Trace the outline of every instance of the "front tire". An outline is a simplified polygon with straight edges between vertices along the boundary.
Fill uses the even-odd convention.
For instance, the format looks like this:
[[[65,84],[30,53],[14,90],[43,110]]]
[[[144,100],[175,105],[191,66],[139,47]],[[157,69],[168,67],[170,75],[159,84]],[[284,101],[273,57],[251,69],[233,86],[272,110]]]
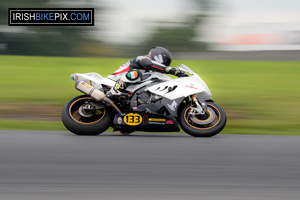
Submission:
[[[188,134],[195,137],[211,137],[217,134],[222,131],[226,124],[226,115],[223,109],[218,105],[213,102],[207,102],[207,104],[208,108],[206,114],[204,116],[194,115],[189,115],[189,109],[195,105],[188,104],[184,106],[179,114],[179,118],[178,118],[181,128]]]
[[[81,95],[76,97],[75,97],[65,104],[63,108],[61,116],[63,124],[68,130],[77,135],[98,135],[107,130],[111,124],[113,119],[114,114],[110,107],[107,107],[100,109],[85,116],[80,115],[80,108],[84,103],[93,101],[92,97],[85,95]]]

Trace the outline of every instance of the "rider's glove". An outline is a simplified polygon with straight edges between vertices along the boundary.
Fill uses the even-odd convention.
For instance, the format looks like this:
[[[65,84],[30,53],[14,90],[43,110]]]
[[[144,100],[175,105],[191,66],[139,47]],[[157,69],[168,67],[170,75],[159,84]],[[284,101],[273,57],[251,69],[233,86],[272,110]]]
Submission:
[[[176,76],[181,73],[181,70],[177,67],[172,68],[171,69],[169,68],[165,70],[168,70],[167,73],[172,75]]]
[[[184,71],[181,70],[177,67],[172,68],[168,67],[166,70],[167,73],[178,77],[184,77],[189,75],[186,75]]]

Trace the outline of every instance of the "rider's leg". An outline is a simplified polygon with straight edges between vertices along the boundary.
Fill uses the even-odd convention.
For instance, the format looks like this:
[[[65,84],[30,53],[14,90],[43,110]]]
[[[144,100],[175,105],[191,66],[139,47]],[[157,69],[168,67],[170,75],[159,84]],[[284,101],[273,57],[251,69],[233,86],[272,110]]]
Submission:
[[[140,71],[138,70],[131,70],[126,73],[124,73],[121,77],[116,83],[112,89],[107,93],[107,97],[116,97],[127,96],[124,94],[128,94],[126,92],[126,89],[129,85],[137,83],[141,81],[141,76],[142,76]]]

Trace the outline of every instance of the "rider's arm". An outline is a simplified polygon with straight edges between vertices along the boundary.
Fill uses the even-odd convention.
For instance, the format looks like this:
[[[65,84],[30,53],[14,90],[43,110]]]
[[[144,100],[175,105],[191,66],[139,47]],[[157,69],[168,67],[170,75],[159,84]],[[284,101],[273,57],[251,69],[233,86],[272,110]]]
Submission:
[[[150,70],[162,73],[167,73],[166,70],[166,66],[150,59],[149,57],[145,56],[140,56],[138,57],[137,57],[136,61],[137,65],[138,65],[142,68],[148,70]]]

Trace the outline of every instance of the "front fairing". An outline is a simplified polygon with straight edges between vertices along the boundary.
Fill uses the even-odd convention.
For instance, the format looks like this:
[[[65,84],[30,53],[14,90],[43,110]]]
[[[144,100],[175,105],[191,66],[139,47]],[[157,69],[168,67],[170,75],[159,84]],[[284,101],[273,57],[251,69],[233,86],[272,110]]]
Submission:
[[[149,87],[148,86],[148,90],[152,93],[162,96],[171,100],[173,100],[181,97],[185,97],[196,94],[196,97],[201,98],[206,100],[210,100],[212,96],[210,91],[206,84],[201,78],[200,76],[199,76],[185,65],[180,65],[180,69],[190,74],[190,76],[188,77],[183,77],[175,79],[172,79],[168,81]]]

